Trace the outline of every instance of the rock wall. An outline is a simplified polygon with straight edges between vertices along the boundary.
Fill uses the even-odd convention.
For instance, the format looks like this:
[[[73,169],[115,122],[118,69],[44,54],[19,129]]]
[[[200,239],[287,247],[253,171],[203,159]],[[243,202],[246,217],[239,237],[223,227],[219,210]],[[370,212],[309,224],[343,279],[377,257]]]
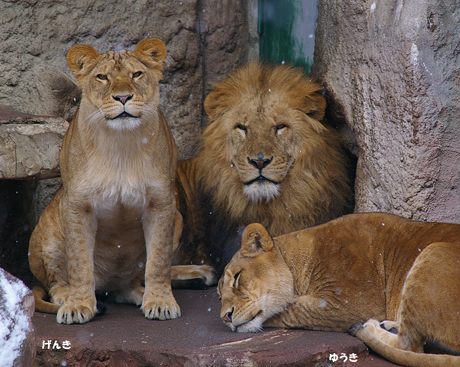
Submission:
[[[331,108],[350,128],[356,141],[349,140],[359,154],[356,184],[356,211],[385,211],[416,219],[435,221],[460,222],[460,178],[458,166],[460,151],[457,146],[460,135],[460,73],[458,67],[460,63],[460,2],[428,0],[413,1],[395,0],[364,1],[356,0],[320,1],[313,72],[328,90]]]
[[[249,30],[256,19],[247,8],[255,4],[254,0],[231,1],[227,0],[186,0],[168,1],[138,0],[127,2],[100,0],[85,2],[47,0],[11,1],[1,0],[0,5],[2,10],[0,30],[0,103],[29,114],[60,116],[69,120],[73,114],[79,97],[65,59],[67,51],[76,44],[88,43],[102,53],[112,49],[133,49],[142,38],[157,37],[165,42],[168,52],[161,89],[161,107],[172,129],[178,145],[181,158],[191,157],[197,145],[202,121],[202,102],[209,85],[223,74],[246,62],[256,45]]]
[[[141,39],[152,37],[160,38],[165,42],[168,54],[160,87],[160,106],[174,134],[181,159],[192,157],[198,145],[202,127],[206,121],[203,109],[203,102],[213,83],[232,70],[258,57],[257,14],[257,0],[143,0],[121,1],[111,0],[79,1],[35,0],[20,1],[0,0],[0,241],[0,266],[28,282],[32,281],[27,259],[29,236],[44,208],[49,202],[60,184],[59,178],[41,179],[58,175],[57,163],[60,144],[66,123],[62,119],[71,120],[81,95],[66,64],[66,53],[75,44],[90,44],[100,52],[125,49],[132,50]]]

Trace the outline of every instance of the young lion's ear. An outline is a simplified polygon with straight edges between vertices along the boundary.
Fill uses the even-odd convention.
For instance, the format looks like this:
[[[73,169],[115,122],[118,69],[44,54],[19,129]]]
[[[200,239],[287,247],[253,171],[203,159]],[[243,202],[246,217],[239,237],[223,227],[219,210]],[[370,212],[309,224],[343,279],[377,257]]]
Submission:
[[[72,47],[67,54],[67,59],[68,65],[70,69],[77,79],[83,75],[85,69],[94,64],[96,60],[99,56],[99,53],[92,47],[88,45],[77,45]]]
[[[134,51],[135,55],[139,57],[145,64],[152,68],[162,70],[164,62],[166,59],[167,52],[165,44],[159,39],[153,38],[149,39],[145,39],[139,42]]]
[[[241,252],[244,256],[248,256],[250,257],[255,256],[261,252],[269,252],[273,250],[274,245],[273,240],[266,229],[262,225],[258,223],[254,223],[247,226],[244,231],[242,235],[242,243]]]

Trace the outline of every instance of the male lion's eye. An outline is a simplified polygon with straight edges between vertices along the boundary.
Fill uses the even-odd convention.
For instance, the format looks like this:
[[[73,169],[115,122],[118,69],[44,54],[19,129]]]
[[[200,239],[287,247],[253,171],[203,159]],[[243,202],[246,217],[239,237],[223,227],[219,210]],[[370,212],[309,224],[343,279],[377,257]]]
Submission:
[[[143,73],[140,71],[136,72],[135,72],[132,77],[134,78],[132,79],[140,77]]]
[[[276,129],[276,132],[280,132],[278,131],[285,129],[287,126],[284,124],[281,124],[277,125],[275,129]]]
[[[244,132],[248,131],[247,130],[246,126],[239,124],[235,126],[237,127],[236,128]]]
[[[97,79],[102,80],[108,80],[107,75],[101,74],[97,74]]]

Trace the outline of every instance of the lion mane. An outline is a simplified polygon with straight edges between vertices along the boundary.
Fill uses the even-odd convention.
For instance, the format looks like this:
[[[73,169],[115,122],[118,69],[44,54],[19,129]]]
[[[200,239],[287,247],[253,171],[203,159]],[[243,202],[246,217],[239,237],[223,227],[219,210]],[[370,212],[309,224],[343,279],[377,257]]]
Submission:
[[[210,121],[202,135],[202,144],[197,157],[179,163],[178,177],[182,189],[182,211],[186,224],[181,247],[194,253],[195,258],[188,256],[187,261],[209,262],[209,256],[213,257],[211,265],[225,265],[236,250],[231,250],[225,255],[228,240],[236,235],[237,228],[253,222],[261,223],[275,236],[319,224],[342,215],[350,192],[346,158],[340,137],[335,130],[324,123],[326,102],[321,93],[321,87],[305,76],[302,70],[283,65],[275,66],[254,63],[238,70],[216,85],[206,99],[204,106]],[[198,251],[192,251],[187,243],[193,242]]]

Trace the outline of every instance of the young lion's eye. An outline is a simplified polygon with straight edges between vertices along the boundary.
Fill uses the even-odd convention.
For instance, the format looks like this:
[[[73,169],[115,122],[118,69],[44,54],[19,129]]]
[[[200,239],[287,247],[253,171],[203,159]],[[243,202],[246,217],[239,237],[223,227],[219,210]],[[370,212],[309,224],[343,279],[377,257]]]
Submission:
[[[136,72],[135,72],[132,77],[134,78],[132,79],[140,77],[143,73],[140,71]]]
[[[108,80],[108,79],[107,75],[101,74],[97,74],[97,79],[102,80]]]

